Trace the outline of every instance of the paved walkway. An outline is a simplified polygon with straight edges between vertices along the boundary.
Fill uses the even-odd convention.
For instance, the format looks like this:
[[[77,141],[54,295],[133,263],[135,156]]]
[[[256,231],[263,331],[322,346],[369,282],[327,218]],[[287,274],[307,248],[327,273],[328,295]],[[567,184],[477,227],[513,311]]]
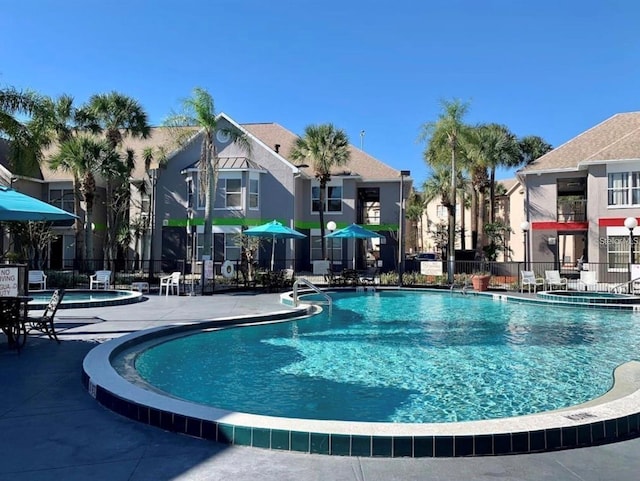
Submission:
[[[311,481],[318,480],[504,480],[638,480],[640,475],[640,439],[606,446],[521,456],[445,459],[394,459],[333,457],[272,451],[218,444],[171,433],[124,418],[98,405],[83,389],[80,381],[81,365],[84,356],[97,342],[132,331],[162,324],[286,309],[279,302],[276,294],[217,295],[210,297],[160,297],[152,294],[146,302],[133,305],[93,309],[60,310],[57,319],[62,344],[30,337],[21,354],[7,350],[4,338],[0,333],[0,422],[1,444],[0,481],[43,481],[47,480],[82,481],[243,480]]]

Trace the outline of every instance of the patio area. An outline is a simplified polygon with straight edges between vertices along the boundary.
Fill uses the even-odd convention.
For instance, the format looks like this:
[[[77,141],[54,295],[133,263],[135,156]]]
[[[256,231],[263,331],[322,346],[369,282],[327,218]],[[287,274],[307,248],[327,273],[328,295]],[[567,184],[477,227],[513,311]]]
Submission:
[[[6,348],[6,343],[0,343],[0,378],[4,381],[0,397],[0,426],[7,442],[3,448],[3,462],[0,466],[0,480],[48,480],[52,479],[109,481],[172,480],[342,480],[417,480],[438,479],[461,480],[512,480],[577,479],[587,481],[603,479],[635,480],[640,469],[640,439],[596,447],[518,456],[446,459],[438,458],[406,459],[348,458],[280,452],[220,444],[174,434],[129,420],[101,407],[83,388],[80,381],[81,363],[87,352],[98,343],[139,329],[211,318],[287,310],[279,301],[278,294],[234,293],[195,298],[151,295],[147,301],[132,305],[101,308],[69,309],[60,312],[55,320],[62,344],[31,336],[20,354]]]

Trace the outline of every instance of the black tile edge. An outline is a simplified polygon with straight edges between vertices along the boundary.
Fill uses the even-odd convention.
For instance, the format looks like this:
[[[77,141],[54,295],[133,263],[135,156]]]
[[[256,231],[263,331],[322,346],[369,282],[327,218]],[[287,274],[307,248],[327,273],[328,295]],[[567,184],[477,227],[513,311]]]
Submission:
[[[260,448],[330,455],[372,457],[458,457],[532,453],[599,445],[640,437],[640,412],[613,419],[566,427],[545,429],[528,432],[505,433],[490,435],[446,436],[378,436],[313,433],[301,431],[270,430],[269,443],[265,441],[261,428],[231,425],[163,411],[123,399],[98,385],[93,385],[88,375],[83,371],[80,380],[84,388],[105,408],[133,420],[169,431],[227,444],[245,444]]]

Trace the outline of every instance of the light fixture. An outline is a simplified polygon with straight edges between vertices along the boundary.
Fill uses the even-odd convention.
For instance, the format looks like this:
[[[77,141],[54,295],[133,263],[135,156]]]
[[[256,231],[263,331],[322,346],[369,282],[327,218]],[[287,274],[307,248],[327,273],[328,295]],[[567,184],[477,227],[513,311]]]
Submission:
[[[335,222],[333,221],[328,221],[326,225],[327,230],[329,230],[331,234],[332,233],[336,230],[337,226]],[[333,238],[330,238],[330,270],[333,270]]]
[[[624,226],[629,230],[629,272],[631,272],[631,266],[633,263],[633,233],[634,229],[638,226],[638,220],[634,217],[627,217],[624,222]]]
[[[400,205],[399,203],[400,210],[398,236],[398,287],[402,287],[402,279],[404,263],[404,243],[403,239],[404,211],[404,178],[410,176],[410,170],[400,170]]]
[[[520,225],[521,229],[523,233],[524,253],[524,264],[525,270],[529,270],[529,263],[528,246],[529,244],[528,239],[529,231],[531,227],[530,223],[527,221],[523,221]]]

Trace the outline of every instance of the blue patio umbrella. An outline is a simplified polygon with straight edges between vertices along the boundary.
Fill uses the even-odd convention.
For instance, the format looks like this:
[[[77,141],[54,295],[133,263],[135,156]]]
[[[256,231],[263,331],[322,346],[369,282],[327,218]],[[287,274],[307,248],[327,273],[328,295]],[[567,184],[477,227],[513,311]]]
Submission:
[[[77,217],[73,214],[52,205],[27,195],[5,186],[0,186],[0,221],[45,221],[72,220]]]
[[[355,254],[355,239],[359,239],[380,238],[384,236],[370,230],[366,229],[359,225],[355,224],[352,224],[347,227],[335,231],[324,236],[327,238],[341,238],[349,238],[354,239],[353,260],[353,268],[355,269],[356,265]]]
[[[246,229],[243,233],[249,236],[270,238],[272,239],[271,270],[273,270],[274,264],[275,241],[278,239],[288,239],[305,238],[306,235],[286,226],[276,220],[257,226]]]

